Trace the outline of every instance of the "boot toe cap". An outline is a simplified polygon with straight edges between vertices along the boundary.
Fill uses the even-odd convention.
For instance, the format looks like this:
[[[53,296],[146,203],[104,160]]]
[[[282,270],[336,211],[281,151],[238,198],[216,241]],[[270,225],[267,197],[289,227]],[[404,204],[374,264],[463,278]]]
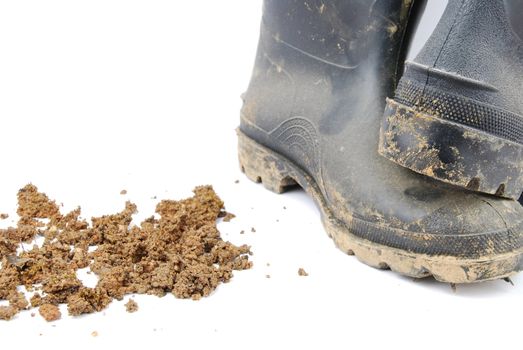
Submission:
[[[522,251],[523,241],[523,207],[515,201],[468,193],[459,198],[447,201],[437,209],[417,220],[409,223],[404,223],[404,230],[397,230],[398,240],[408,244],[402,248],[430,255],[448,255],[463,258],[478,258]]]

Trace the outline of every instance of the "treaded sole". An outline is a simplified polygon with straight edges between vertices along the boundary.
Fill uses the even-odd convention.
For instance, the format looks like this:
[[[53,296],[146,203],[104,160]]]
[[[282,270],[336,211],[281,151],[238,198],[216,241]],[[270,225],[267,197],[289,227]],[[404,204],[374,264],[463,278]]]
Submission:
[[[282,193],[291,186],[299,185],[311,196],[319,208],[323,225],[327,233],[333,240],[338,248],[349,255],[354,255],[362,262],[370,266],[381,269],[390,269],[403,275],[418,278],[433,276],[437,281],[452,283],[470,283],[505,278],[512,275],[521,269],[523,258],[523,249],[513,252],[482,257],[477,259],[466,259],[449,256],[434,256],[414,253],[376,243],[357,236],[350,232],[345,225],[334,216],[325,200],[314,179],[283,156],[254,141],[238,129],[238,155],[241,169],[249,179],[257,183],[262,183],[265,188],[276,193]]]

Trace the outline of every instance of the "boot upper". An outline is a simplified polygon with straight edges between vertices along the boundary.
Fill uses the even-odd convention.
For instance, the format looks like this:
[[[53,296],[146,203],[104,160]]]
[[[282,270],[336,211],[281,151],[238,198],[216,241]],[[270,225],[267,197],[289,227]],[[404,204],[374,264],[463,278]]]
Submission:
[[[408,14],[411,8],[409,1],[370,2],[366,1],[304,1],[265,1],[264,15],[259,46],[251,83],[244,97],[240,129],[251,138],[289,159],[313,178],[335,217],[346,225],[350,232],[375,242],[411,251],[469,257],[495,252],[501,253],[522,247],[523,208],[516,202],[477,194],[435,181],[392,163],[378,154],[378,136],[386,97],[391,96],[402,67],[401,59],[404,55]]]

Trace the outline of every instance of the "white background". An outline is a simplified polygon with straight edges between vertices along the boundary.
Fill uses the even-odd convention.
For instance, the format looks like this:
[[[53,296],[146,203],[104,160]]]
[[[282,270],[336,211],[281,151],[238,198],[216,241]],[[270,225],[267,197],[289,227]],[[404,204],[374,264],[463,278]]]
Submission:
[[[236,273],[231,283],[220,286],[212,296],[197,302],[166,297],[136,296],[140,310],[132,315],[125,312],[124,302],[115,302],[102,313],[75,318],[64,315],[62,320],[49,324],[25,311],[11,322],[0,322],[1,348],[47,346],[58,348],[136,347],[184,349],[291,348],[333,349],[390,348],[520,348],[520,314],[523,310],[523,275],[513,277],[515,286],[499,281],[457,287],[457,291],[431,279],[417,281],[366,266],[337,250],[322,228],[317,209],[301,190],[278,196],[247,180],[237,166],[235,129],[239,122],[240,94],[246,89],[254,60],[261,10],[261,0],[191,1],[40,0],[36,1],[0,1],[0,211],[12,215],[0,225],[14,225],[17,190],[31,181],[68,210],[81,204],[85,218],[120,211],[128,198],[140,206],[137,221],[153,213],[156,202],[164,198],[184,198],[196,184],[212,184],[236,218],[232,222],[218,224],[224,238],[238,244],[252,244],[254,269]],[[427,37],[441,13],[443,2],[431,1],[416,47]],[[297,271],[302,266],[311,276],[299,278]],[[128,191],[127,197],[118,194],[123,188]]]

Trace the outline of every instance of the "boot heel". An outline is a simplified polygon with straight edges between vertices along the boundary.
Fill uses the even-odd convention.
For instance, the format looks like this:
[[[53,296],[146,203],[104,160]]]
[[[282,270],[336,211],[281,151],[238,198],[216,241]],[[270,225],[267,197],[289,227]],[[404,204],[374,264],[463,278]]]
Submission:
[[[474,191],[486,193],[502,197],[517,199],[523,190],[523,146],[519,144],[474,129],[454,122],[441,119],[435,116],[418,112],[393,100],[388,100],[384,118],[380,133],[379,153],[390,160],[402,166],[429,177]]]
[[[288,163],[280,156],[271,151],[250,138],[237,129],[238,141],[238,155],[240,168],[251,181],[258,183],[262,183],[265,188],[271,191],[279,194],[285,192],[288,188],[298,185],[294,179],[294,171],[289,167]]]

